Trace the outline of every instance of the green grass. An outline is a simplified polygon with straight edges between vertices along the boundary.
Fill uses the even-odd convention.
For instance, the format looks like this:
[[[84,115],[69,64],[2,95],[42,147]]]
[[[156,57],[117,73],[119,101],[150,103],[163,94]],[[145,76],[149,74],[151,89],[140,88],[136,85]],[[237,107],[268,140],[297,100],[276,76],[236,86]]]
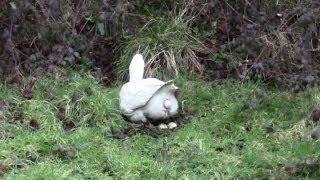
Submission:
[[[286,90],[271,89],[255,83],[243,83],[227,81],[206,82],[182,78],[175,80],[182,90],[181,101],[184,109],[188,109],[193,117],[191,121],[172,133],[155,138],[145,134],[137,134],[123,141],[109,138],[111,126],[122,127],[127,125],[122,119],[117,108],[119,86],[107,88],[99,85],[93,77],[87,74],[67,73],[71,81],[63,83],[57,82],[61,73],[55,77],[46,77],[39,79],[35,91],[35,97],[31,100],[24,100],[17,88],[0,84],[0,100],[4,100],[10,104],[0,115],[0,133],[6,136],[0,136],[0,164],[11,167],[3,178],[8,179],[69,179],[83,179],[87,178],[102,179],[198,179],[260,178],[269,176],[286,177],[281,168],[285,164],[289,162],[296,163],[305,158],[319,155],[320,144],[311,140],[310,136],[311,128],[306,128],[304,124],[307,119],[312,108],[319,100],[320,94],[315,90],[311,89],[297,96]],[[78,125],[74,132],[66,132],[63,128],[62,123],[56,116],[57,109],[62,103],[67,107],[66,118],[71,119]],[[73,148],[76,152],[75,156],[60,157],[54,152],[57,145],[66,148]],[[33,117],[41,124],[38,130],[31,130],[28,123]],[[23,123],[13,121],[13,114],[17,111],[23,112]],[[275,132],[268,133],[263,127],[272,122],[276,127]],[[319,171],[311,172],[306,176],[311,178],[319,175]],[[76,92],[81,98],[76,102],[72,101],[72,97]],[[88,95],[84,92],[89,86],[93,91],[93,95]],[[235,145],[240,143],[244,144],[242,149]]]
[[[187,11],[191,8],[187,5],[180,10],[169,15],[157,17],[152,19],[141,28],[137,34],[129,38],[120,46],[119,55],[119,61],[117,62],[118,74],[121,79],[125,79],[129,64],[134,54],[139,53],[143,54],[146,62],[146,70],[145,74],[148,76],[154,76],[167,78],[172,77],[176,77],[181,73],[188,73],[192,72],[200,74],[203,70],[203,66],[199,63],[198,58],[195,53],[198,52],[204,51],[205,47],[198,39],[199,31],[197,35],[191,26],[191,22],[194,17],[187,17]]]

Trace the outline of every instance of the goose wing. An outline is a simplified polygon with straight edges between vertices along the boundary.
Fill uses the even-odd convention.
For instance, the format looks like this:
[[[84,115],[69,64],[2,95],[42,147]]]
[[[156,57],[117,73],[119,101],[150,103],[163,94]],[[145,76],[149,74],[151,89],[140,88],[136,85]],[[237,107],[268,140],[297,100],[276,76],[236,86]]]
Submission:
[[[136,109],[145,106],[150,99],[157,91],[159,89],[166,83],[162,81],[155,78],[146,78],[148,79],[143,79],[139,81],[129,82],[123,85],[123,86],[120,91],[120,108],[125,114],[129,114],[135,110]]]

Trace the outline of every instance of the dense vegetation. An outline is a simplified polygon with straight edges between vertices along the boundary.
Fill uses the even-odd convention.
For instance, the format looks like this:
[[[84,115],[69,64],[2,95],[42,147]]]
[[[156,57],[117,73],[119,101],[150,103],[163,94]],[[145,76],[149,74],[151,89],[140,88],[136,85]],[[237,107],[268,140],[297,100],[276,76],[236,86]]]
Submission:
[[[307,84],[314,85],[318,83],[319,35],[319,25],[320,17],[319,2],[310,0],[300,1],[230,1],[225,0],[177,1],[146,1],[142,0],[132,1],[107,1],[103,0],[89,1],[53,1],[49,0],[39,1],[26,0],[20,1],[1,1],[0,25],[2,45],[0,49],[0,71],[2,75],[6,75],[8,82],[18,82],[22,79],[20,74],[30,74],[54,71],[58,67],[72,66],[77,64],[90,69],[103,81],[107,83],[113,82],[117,78],[123,78],[126,73],[128,63],[133,53],[138,52],[144,53],[148,60],[148,74],[164,75],[167,70],[172,77],[181,72],[191,72],[213,78],[235,77],[239,79],[258,78],[265,80],[269,83],[276,83],[293,87],[298,91],[305,88]]]
[[[142,178],[262,178],[319,177],[319,143],[311,133],[318,123],[310,122],[310,114],[319,101],[319,94],[316,90],[319,84],[320,46],[320,2],[309,0],[271,0],[261,1],[239,0],[181,0],[177,1],[161,0],[146,1],[102,0],[1,0],[0,5],[0,152],[0,176],[10,179],[41,178],[49,177],[60,178]],[[167,79],[175,78],[182,91],[181,103],[182,111],[179,130],[160,132],[152,126],[140,127],[124,122],[117,108],[117,93],[123,80],[127,80],[128,66],[133,53],[144,53],[147,63],[146,75]],[[312,119],[317,119],[317,108]]]

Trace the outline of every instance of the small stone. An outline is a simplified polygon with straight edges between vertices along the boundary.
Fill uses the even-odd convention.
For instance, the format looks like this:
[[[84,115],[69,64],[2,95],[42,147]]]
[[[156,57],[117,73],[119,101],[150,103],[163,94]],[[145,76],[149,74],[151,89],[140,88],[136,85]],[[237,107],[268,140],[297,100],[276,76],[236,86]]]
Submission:
[[[159,124],[158,127],[161,131],[162,130],[168,129],[168,126],[165,124]]]
[[[78,52],[74,52],[73,54],[75,57],[76,58],[80,58],[80,53]]]
[[[171,122],[166,126],[170,129],[173,129],[177,127],[177,123],[173,122]]]
[[[312,139],[317,140],[320,138],[320,128],[318,128],[312,132],[311,137]]]

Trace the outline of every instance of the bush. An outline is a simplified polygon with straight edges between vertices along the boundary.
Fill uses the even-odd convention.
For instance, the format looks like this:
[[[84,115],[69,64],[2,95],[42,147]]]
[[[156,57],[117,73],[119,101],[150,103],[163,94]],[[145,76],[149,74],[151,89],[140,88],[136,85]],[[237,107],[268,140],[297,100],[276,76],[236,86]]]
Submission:
[[[319,2],[310,0],[300,1],[241,1],[225,0],[221,1],[213,0],[189,1],[185,0],[173,1],[169,0],[161,1],[147,1],[143,0],[133,1],[90,1],[56,0],[37,1],[33,0],[15,1],[4,0],[0,2],[0,33],[1,37],[0,54],[0,75],[9,82],[20,81],[25,74],[36,75],[54,71],[60,67],[78,67],[92,70],[100,80],[106,83],[110,83],[117,79],[125,79],[130,61],[133,55],[138,52],[144,54],[147,62],[146,75],[167,79],[174,77],[181,73],[188,73],[204,75],[210,79],[233,77],[243,80],[250,79],[261,79],[268,83],[295,87],[299,90],[304,89],[306,85],[317,85],[319,74],[319,37],[320,31]]]
[[[65,67],[79,64],[93,68],[102,80],[108,82],[112,81],[114,56],[112,52],[121,37],[119,34],[122,21],[120,16],[124,13],[122,10],[130,11],[129,7],[119,8],[119,6],[110,2],[100,1],[74,1],[70,0],[64,1],[59,0],[37,1],[31,0],[17,1],[1,1],[0,25],[1,29],[0,33],[2,43],[0,47],[0,69],[1,77],[9,77],[9,80],[16,76],[41,74],[45,72],[51,72],[60,67]]]

